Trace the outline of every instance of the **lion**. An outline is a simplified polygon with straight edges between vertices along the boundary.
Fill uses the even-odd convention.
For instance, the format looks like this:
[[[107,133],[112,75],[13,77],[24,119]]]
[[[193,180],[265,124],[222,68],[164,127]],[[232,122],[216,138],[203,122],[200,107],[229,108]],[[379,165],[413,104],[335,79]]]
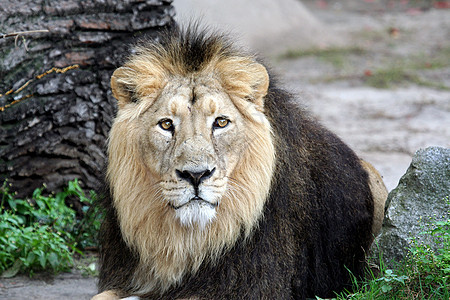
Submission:
[[[100,259],[99,292],[93,299],[117,299],[127,297],[146,299],[303,299],[316,296],[330,297],[350,284],[350,275],[363,276],[366,254],[381,225],[387,193],[379,173],[368,163],[363,161],[334,134],[319,124],[297,103],[294,96],[279,88],[265,66],[254,56],[237,49],[227,36],[190,26],[186,29],[175,29],[157,40],[141,43],[127,61],[113,73],[111,80],[112,93],[118,102],[118,111],[109,134],[106,182],[110,192],[103,204],[106,210],[100,234]]]

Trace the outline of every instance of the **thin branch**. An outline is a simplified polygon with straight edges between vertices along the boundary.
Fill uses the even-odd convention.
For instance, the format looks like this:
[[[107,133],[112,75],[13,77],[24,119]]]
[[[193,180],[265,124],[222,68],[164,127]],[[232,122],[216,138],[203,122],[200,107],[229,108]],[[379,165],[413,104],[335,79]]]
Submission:
[[[32,82],[36,80],[38,80],[54,72],[59,73],[64,73],[70,70],[76,69],[79,68],[79,64],[75,64],[64,68],[60,68],[52,67],[54,68],[48,70],[43,73],[38,75],[34,78],[29,80],[19,88],[16,90],[12,89],[3,94],[0,93],[0,98],[12,94],[16,94],[23,90],[24,89]],[[33,94],[29,94],[15,100],[10,103],[0,107],[0,112],[2,112],[13,105],[20,102],[33,96]]]
[[[0,35],[0,39],[4,38],[13,37],[17,37],[23,35],[39,33],[47,33],[50,31],[48,30],[45,29],[41,30],[36,30],[26,31],[16,32]]]

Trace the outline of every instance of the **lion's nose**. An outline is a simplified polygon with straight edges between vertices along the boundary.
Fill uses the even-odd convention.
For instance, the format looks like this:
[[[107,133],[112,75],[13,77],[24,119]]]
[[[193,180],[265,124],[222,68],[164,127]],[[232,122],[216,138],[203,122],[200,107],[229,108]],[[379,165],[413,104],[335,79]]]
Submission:
[[[179,178],[185,180],[189,182],[193,185],[196,190],[201,183],[201,182],[209,178],[214,174],[215,168],[211,169],[213,170],[207,170],[209,169],[199,171],[195,171],[185,170],[184,171],[176,170],[176,173]]]

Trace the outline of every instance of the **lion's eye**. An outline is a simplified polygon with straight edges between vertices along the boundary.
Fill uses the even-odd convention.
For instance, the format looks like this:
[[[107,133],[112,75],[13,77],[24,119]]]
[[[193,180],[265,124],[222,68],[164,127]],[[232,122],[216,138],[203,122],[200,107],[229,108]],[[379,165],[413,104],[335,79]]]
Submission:
[[[229,123],[230,121],[228,119],[221,117],[219,117],[215,119],[214,124],[213,123],[214,128],[222,128],[226,127]]]
[[[159,122],[159,126],[164,130],[169,131],[173,131],[174,128],[172,120],[168,119],[164,119]]]

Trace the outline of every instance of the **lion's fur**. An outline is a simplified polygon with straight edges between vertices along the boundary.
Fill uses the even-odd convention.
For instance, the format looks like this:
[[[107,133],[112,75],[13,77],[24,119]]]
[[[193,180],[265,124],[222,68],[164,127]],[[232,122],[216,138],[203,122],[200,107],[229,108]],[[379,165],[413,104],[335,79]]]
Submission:
[[[267,90],[268,80],[267,73],[263,67],[247,57],[239,57],[228,49],[226,45],[215,43],[209,54],[211,61],[202,60],[201,65],[188,68],[187,64],[193,63],[180,60],[186,56],[180,53],[188,48],[177,40],[171,40],[165,46],[151,44],[150,48],[140,48],[137,54],[131,57],[126,64],[115,72],[112,78],[112,88],[115,96],[119,101],[120,109],[111,130],[108,149],[109,159],[107,175],[121,227],[122,234],[127,244],[140,253],[140,263],[130,287],[134,291],[147,292],[154,289],[164,290],[180,281],[187,272],[195,272],[205,259],[214,260],[228,247],[232,246],[243,229],[248,236],[261,215],[272,177],[275,157],[270,125],[257,109],[261,109],[259,102]],[[150,109],[168,81],[190,76],[206,85],[219,85],[225,88],[232,102],[227,105],[235,105],[241,114],[248,129],[246,139],[253,141],[240,153],[241,157],[234,170],[229,176],[232,180],[229,190],[222,199],[214,222],[204,230],[194,231],[174,222],[173,211],[164,200],[158,185],[162,179],[153,166],[158,166],[156,162],[147,164],[143,160],[139,147],[140,124],[139,115]],[[131,86],[135,97],[147,99],[138,104],[130,103],[129,90]],[[172,102],[171,110],[176,110],[176,102]],[[255,103],[250,106],[247,99],[252,99]],[[186,140],[190,136],[182,136],[180,140]],[[168,98],[175,96],[169,92]],[[149,156],[155,157],[156,153]]]
[[[384,217],[385,203],[388,196],[388,192],[380,174],[373,165],[366,161],[361,160],[361,164],[366,171],[369,175],[369,185],[372,193],[374,204],[374,213],[372,229],[372,234],[376,237],[380,233]]]
[[[133,295],[168,298],[185,296],[246,298],[256,295],[269,297],[273,293],[301,298],[314,294],[329,295],[348,281],[347,268],[361,275],[363,257],[372,240],[374,204],[369,185],[369,178],[355,154],[335,136],[309,118],[306,113],[290,100],[291,96],[270,83],[266,69],[252,57],[234,49],[223,36],[191,30],[167,34],[161,41],[144,43],[112,77],[111,86],[120,108],[110,133],[107,181],[111,194],[106,200],[107,215],[102,228],[100,290],[114,290],[121,296]],[[236,112],[232,125],[241,124],[240,130],[229,129],[228,135],[239,137],[225,149],[228,170],[218,170],[223,178],[214,179],[225,191],[216,210],[215,218],[209,224],[184,224],[176,219],[174,211],[166,198],[165,186],[172,184],[164,175],[170,171],[156,148],[164,146],[165,136],[158,142],[151,131],[153,114],[163,108],[165,113],[183,116],[204,116],[208,120],[221,109]],[[219,149],[209,150],[208,130],[192,137],[195,130],[203,130],[194,120],[192,124],[196,129],[179,132],[177,149],[195,138],[186,161],[192,160],[194,165],[210,159],[208,155]],[[189,93],[189,89],[197,91],[199,99]],[[187,110],[184,99],[192,98]],[[170,164],[176,164],[179,159],[174,155]]]

